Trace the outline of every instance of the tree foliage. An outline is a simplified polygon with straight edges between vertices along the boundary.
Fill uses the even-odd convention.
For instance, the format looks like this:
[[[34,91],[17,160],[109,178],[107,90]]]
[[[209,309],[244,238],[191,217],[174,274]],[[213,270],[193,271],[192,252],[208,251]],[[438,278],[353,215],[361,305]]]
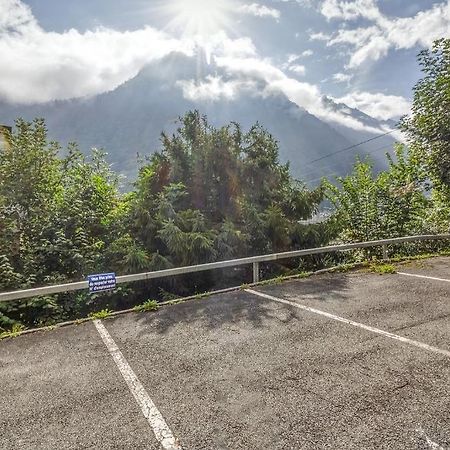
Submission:
[[[61,149],[58,144],[47,141],[47,131],[43,120],[35,120],[32,124],[19,119],[16,124],[16,131],[10,138],[10,145],[0,153],[0,290],[9,290],[82,279],[89,273],[103,266],[103,252],[114,234],[114,212],[120,200],[117,185],[117,178],[106,164],[102,153],[95,151],[90,161],[72,144],[67,150],[67,156],[61,157]],[[17,305],[11,304],[0,306],[0,327],[8,311],[15,319],[36,324],[63,318],[71,314],[74,305],[66,305],[64,301],[56,302],[54,298],[38,298]]]
[[[379,174],[374,174],[370,162],[358,160],[351,175],[338,179],[337,185],[327,184],[327,196],[335,208],[334,221],[342,240],[357,241],[403,236],[408,234],[449,232],[450,226],[450,39],[442,39],[435,42],[431,50],[424,50],[417,56],[424,75],[414,87],[414,98],[411,115],[402,119],[400,123],[401,130],[405,132],[408,139],[408,146],[396,145],[393,158],[388,155],[388,169]]]
[[[95,149],[88,159],[72,144],[64,150],[56,143],[48,142],[44,120],[29,123],[18,119],[15,131],[10,137],[11,145],[0,153],[0,290],[9,290],[85,279],[90,272],[113,271],[122,274],[202,263],[271,251],[279,251],[311,245],[311,238],[317,243],[326,236],[319,232],[314,235],[301,232],[299,221],[310,217],[317,210],[323,194],[321,188],[311,191],[290,176],[288,166],[278,162],[278,142],[258,123],[245,133],[236,122],[220,128],[213,127],[195,110],[180,118],[180,126],[173,135],[162,134],[160,151],[150,156],[140,168],[139,175],[130,193],[119,193],[118,177],[105,162],[105,154]],[[100,301],[81,293],[33,299],[27,302],[9,303],[0,306],[0,327],[9,327],[16,322],[39,325],[88,313],[91,302]],[[187,292],[202,283],[206,288],[214,282],[206,276],[184,280],[172,280],[169,284]],[[130,291],[122,291],[120,296],[110,295],[108,302],[129,297]]]
[[[419,80],[414,89],[414,97],[412,113],[409,117],[404,118],[400,127],[407,133],[412,150],[416,152],[423,158],[423,162],[429,170],[429,175],[435,183],[444,185],[446,189],[450,189],[450,59],[450,39],[436,40],[431,50],[425,50],[420,53],[418,58],[423,74],[423,78]]]
[[[327,196],[335,208],[335,215],[334,220],[338,223],[341,230],[341,237],[348,241],[364,241],[397,237],[418,233],[425,231],[427,214],[430,208],[430,201],[426,194],[428,187],[425,173],[415,155],[408,152],[405,146],[398,144],[395,148],[395,157],[387,155],[389,166],[387,170],[375,175],[370,161],[358,161],[350,175],[338,179],[338,185],[327,183]]]
[[[155,154],[141,167],[136,185],[136,193],[131,204],[132,234],[151,259],[155,253],[163,256],[174,265],[194,264],[255,253],[285,250],[292,247],[293,241],[292,233],[300,219],[309,218],[317,209],[322,197],[322,189],[311,191],[290,176],[288,166],[281,164],[278,159],[278,144],[271,135],[257,123],[245,134],[236,122],[221,128],[214,128],[196,110],[188,113],[181,119],[179,130],[171,136],[162,134],[162,150]]]

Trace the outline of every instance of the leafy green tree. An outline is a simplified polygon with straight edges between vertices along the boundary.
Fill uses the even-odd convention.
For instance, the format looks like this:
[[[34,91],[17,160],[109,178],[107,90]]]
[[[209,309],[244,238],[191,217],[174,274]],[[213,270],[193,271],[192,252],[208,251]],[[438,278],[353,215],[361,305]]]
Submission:
[[[61,147],[56,143],[48,142],[44,120],[37,119],[31,123],[19,119],[16,123],[16,130],[10,137],[10,145],[0,152],[0,289],[14,289],[82,279],[90,272],[101,269],[103,249],[117,236],[116,224],[121,202],[117,178],[105,162],[105,155],[97,151],[93,151],[92,160],[88,160],[73,144],[69,146],[66,157],[61,157]],[[19,320],[36,325],[62,319],[73,313],[73,296],[63,295],[57,297],[34,298],[26,302],[11,303],[0,305],[0,311],[3,318],[8,317],[8,321]]]
[[[365,241],[375,239],[380,235],[380,226],[378,204],[378,189],[373,175],[371,163],[359,161],[355,164],[352,174],[337,180],[340,186],[335,186],[330,183],[327,185],[328,189],[327,196],[335,208],[336,219],[339,223],[342,230],[342,238],[349,241]]]
[[[54,210],[57,197],[61,192],[61,162],[57,156],[59,149],[58,144],[47,143],[46,138],[47,131],[43,120],[35,120],[32,124],[18,119],[16,124],[17,132],[10,137],[10,145],[0,153],[0,222],[3,228],[0,237],[0,254],[5,255],[16,272],[21,273],[23,282],[28,285],[36,281],[37,264],[35,259],[37,251],[37,239],[41,236],[44,229],[50,225],[50,216]]]
[[[327,196],[335,208],[334,220],[341,230],[341,238],[347,241],[364,241],[396,237],[423,232],[425,225],[425,220],[430,203],[425,193],[429,188],[425,174],[420,160],[415,153],[408,152],[403,145],[397,145],[395,149],[395,159],[388,154],[389,169],[375,176],[370,162],[358,161],[355,165],[352,174],[346,177],[338,178],[338,186],[327,182]]]
[[[446,188],[450,188],[450,38],[436,40],[432,49],[423,51],[419,54],[418,59],[422,69],[423,75],[414,88],[414,98],[411,115],[402,120],[401,127],[407,134],[411,148],[420,155],[429,170],[429,174],[434,182],[443,184]]]
[[[418,156],[414,152],[408,151],[404,145],[397,144],[394,149],[394,157],[387,153],[389,169],[379,174],[376,180],[379,198],[378,202],[380,225],[383,237],[393,237],[409,235],[425,231],[425,219],[431,204],[426,194],[430,188],[425,171]]]
[[[142,167],[136,185],[136,195],[133,205],[133,233],[149,254],[156,252],[167,257],[175,264],[191,264],[213,260],[218,257],[235,256],[272,250],[280,251],[291,247],[293,226],[298,220],[308,218],[316,211],[323,195],[321,188],[311,191],[290,176],[289,166],[280,164],[278,157],[278,144],[271,135],[257,123],[245,134],[235,122],[220,128],[213,127],[195,110],[180,118],[180,126],[173,136],[162,135],[162,150],[150,158],[147,164]]]

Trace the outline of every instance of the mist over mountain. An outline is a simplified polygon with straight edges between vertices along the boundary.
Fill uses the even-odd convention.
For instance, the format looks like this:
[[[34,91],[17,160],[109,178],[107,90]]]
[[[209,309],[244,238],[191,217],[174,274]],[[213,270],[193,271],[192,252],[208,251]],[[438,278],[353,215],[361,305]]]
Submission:
[[[135,77],[109,92],[88,98],[29,105],[15,105],[0,103],[0,123],[11,124],[17,116],[30,120],[36,117],[45,117],[51,138],[64,144],[75,140],[86,153],[91,147],[104,148],[108,153],[108,158],[116,170],[126,175],[131,182],[138,171],[137,155],[149,155],[160,148],[159,140],[161,132],[173,132],[177,126],[177,117],[192,109],[197,109],[208,118],[213,125],[220,126],[236,120],[245,129],[258,122],[268,129],[280,143],[280,157],[283,162],[289,161],[293,175],[304,180],[309,184],[317,184],[322,176],[332,177],[349,173],[357,155],[364,156],[369,154],[378,170],[385,166],[385,152],[391,148],[394,140],[391,136],[386,136],[343,152],[339,151],[355,144],[376,137],[368,128],[381,130],[395,127],[394,121],[382,122],[343,104],[338,104],[328,97],[321,99],[328,109],[357,120],[367,128],[354,129],[339,123],[318,118],[291,101],[281,92],[264,92],[264,80],[253,81],[252,89],[241,89],[238,95],[213,99],[198,95],[196,99],[186,93],[186,86],[189,81],[194,86],[209,77],[226,81],[230,80],[230,75],[212,61],[208,61],[203,51],[192,57],[173,52],[158,63],[148,65]]]

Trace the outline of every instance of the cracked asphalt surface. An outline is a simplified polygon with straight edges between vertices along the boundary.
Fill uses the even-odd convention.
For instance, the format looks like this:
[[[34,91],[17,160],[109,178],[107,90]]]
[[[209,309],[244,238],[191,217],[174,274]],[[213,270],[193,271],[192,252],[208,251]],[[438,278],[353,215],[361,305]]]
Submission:
[[[102,322],[184,449],[407,449],[450,448],[450,358],[303,310],[242,291],[237,291],[163,308],[154,313],[129,314]],[[93,324],[86,324],[28,335],[0,342],[0,449],[77,449],[82,448],[159,449],[159,444]],[[450,347],[450,283],[398,275],[359,273],[329,274],[257,288],[261,292],[320,310],[449,351]],[[437,258],[403,266],[400,271],[450,279],[450,258]]]

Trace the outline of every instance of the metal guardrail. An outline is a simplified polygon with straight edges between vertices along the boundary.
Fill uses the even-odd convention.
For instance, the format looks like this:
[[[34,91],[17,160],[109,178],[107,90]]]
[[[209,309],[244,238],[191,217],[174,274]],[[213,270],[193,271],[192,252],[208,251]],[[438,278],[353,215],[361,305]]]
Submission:
[[[399,244],[410,242],[415,242],[437,240],[450,240],[450,234],[442,234],[440,235],[423,235],[389,239],[322,247],[279,253],[243,258],[191,266],[187,266],[144,273],[119,276],[116,279],[117,284],[120,284],[166,277],[237,266],[253,264],[253,282],[259,282],[259,263],[304,256],[372,247],[382,246],[384,259],[388,259],[388,245]],[[77,282],[29,289],[10,292],[0,293],[0,303],[15,300],[24,300],[33,297],[88,289],[88,281]]]

